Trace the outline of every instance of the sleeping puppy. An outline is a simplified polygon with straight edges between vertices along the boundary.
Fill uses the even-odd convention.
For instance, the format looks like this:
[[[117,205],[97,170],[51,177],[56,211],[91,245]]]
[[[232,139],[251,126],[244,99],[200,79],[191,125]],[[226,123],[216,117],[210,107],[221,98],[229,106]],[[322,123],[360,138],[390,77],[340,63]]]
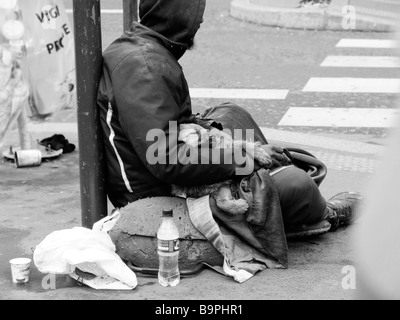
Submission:
[[[267,169],[271,168],[272,164],[271,158],[264,150],[259,142],[253,142],[238,140],[233,140],[230,135],[217,129],[208,130],[196,124],[181,124],[179,128],[179,133],[178,140],[194,147],[204,146],[214,148],[230,148],[241,149],[254,156],[255,161],[262,167]],[[187,197],[197,198],[209,195],[213,196],[216,201],[217,206],[222,210],[233,215],[242,214],[248,210],[249,206],[246,200],[242,199],[235,199],[232,194],[231,187],[233,180],[226,181],[210,185],[200,186],[188,186],[172,185],[172,194],[176,196],[186,195]]]

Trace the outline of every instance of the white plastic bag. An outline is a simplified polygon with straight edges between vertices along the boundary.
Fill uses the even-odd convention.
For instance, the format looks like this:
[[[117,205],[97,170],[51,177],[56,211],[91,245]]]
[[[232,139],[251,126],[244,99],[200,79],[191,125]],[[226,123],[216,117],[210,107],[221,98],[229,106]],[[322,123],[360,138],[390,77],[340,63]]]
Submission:
[[[110,216],[108,216],[102,219],[94,224],[92,229],[96,231],[109,232],[115,225],[120,217],[120,211],[117,209],[115,209]]]
[[[18,7],[22,14],[22,19],[26,29],[25,36],[25,42],[27,54],[24,67],[27,74],[27,78],[32,88],[31,94],[33,99],[32,112],[33,116],[39,116],[50,115],[64,108],[76,108],[76,89],[74,38],[72,28],[62,0],[18,0]]]
[[[50,274],[68,274],[72,277],[93,288],[100,289],[133,290],[137,285],[137,279],[135,274],[121,259],[115,252],[116,250],[115,246],[106,232],[92,230],[80,227],[58,231],[52,233],[45,238],[35,249],[33,259],[36,266],[40,272]],[[89,273],[97,277],[93,279],[86,279],[80,276],[80,272]]]

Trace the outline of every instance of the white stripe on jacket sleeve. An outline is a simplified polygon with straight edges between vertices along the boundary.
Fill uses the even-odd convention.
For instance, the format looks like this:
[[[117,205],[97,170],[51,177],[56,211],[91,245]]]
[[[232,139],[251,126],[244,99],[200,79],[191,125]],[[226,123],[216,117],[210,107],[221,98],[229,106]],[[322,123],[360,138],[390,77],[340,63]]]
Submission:
[[[107,124],[110,130],[110,133],[109,140],[114,150],[114,151],[119,163],[121,171],[121,174],[126,187],[130,193],[134,193],[131,187],[125,171],[125,167],[121,157],[115,145],[114,139],[115,137],[115,133],[112,127],[111,122],[113,114],[113,110],[110,103],[109,102],[109,106],[107,114]]]

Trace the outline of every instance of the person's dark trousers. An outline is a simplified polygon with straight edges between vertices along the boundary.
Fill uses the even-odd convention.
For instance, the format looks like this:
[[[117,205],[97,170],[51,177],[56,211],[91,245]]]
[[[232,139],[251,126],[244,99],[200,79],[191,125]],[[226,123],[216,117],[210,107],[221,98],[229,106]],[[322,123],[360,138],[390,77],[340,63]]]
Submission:
[[[311,225],[317,223],[325,218],[326,202],[314,180],[303,170],[293,166],[280,171],[272,176],[277,188],[281,205],[283,220],[286,228],[301,225]],[[229,129],[232,133],[236,130],[243,130],[242,137],[246,137],[245,132],[246,129],[254,129],[254,140],[269,144],[259,127],[252,117],[247,111],[235,104],[231,103],[226,103],[215,107],[211,108],[201,115],[202,119],[212,120],[221,124],[224,129]]]
[[[304,170],[303,170],[293,166],[281,171],[272,176],[278,191],[284,223],[286,229],[301,225],[312,225],[319,222],[325,218],[326,202],[317,185]]]

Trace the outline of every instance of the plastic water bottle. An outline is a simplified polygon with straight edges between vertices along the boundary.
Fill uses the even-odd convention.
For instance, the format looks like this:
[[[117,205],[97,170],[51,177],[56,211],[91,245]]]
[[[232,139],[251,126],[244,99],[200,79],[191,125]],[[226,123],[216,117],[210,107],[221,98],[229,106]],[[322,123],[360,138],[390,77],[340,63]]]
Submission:
[[[169,286],[174,287],[179,283],[180,279],[179,264],[178,265],[179,253],[179,232],[173,220],[173,210],[164,210],[162,214],[162,221],[157,234],[158,245],[159,267],[158,278],[161,285],[165,287]]]

